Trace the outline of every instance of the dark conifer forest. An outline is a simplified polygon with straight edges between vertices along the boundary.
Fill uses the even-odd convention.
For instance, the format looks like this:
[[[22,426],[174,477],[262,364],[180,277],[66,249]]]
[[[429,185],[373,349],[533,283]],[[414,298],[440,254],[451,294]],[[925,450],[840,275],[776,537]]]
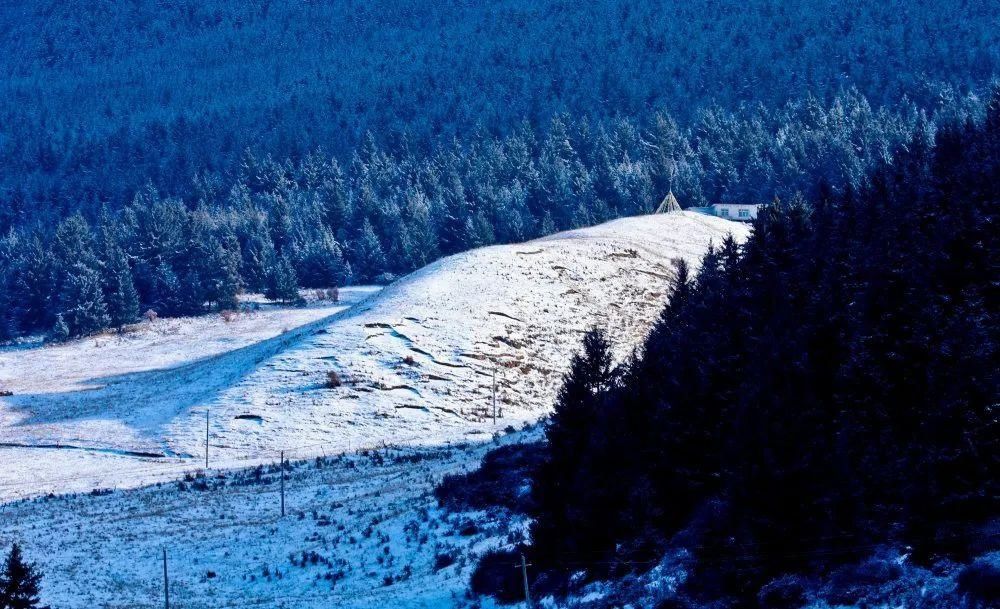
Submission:
[[[530,560],[540,571],[535,590],[560,590],[575,571],[599,579],[649,567],[671,548],[691,552],[681,598],[696,604],[723,601],[721,606],[800,607],[803,580],[869,556],[881,545],[903,548],[921,565],[945,559],[963,561],[998,548],[1000,432],[996,408],[1000,400],[1000,265],[998,206],[1000,202],[1000,92],[993,97],[983,121],[942,125],[932,139],[921,131],[858,186],[819,183],[810,199],[794,198],[765,208],[747,244],[719,243],[705,257],[697,276],[680,265],[670,301],[637,354],[616,368],[608,352],[612,337],[597,329],[587,336],[558,397],[540,464],[534,474]]]
[[[356,1],[334,2],[142,0],[126,3],[41,1],[0,6],[0,139],[0,340],[35,333],[62,339],[128,323],[147,310],[169,316],[232,308],[240,291],[256,291],[291,303],[296,288],[387,281],[436,259],[479,245],[518,241],[619,216],[648,212],[672,189],[684,207],[729,201],[761,203],[802,195],[813,201],[822,179],[836,196],[860,187],[868,171],[892,159],[895,150],[916,137],[931,138],[941,123],[981,119],[990,85],[1000,66],[1000,26],[993,2],[774,0],[705,0],[638,3],[505,0],[497,2]]]

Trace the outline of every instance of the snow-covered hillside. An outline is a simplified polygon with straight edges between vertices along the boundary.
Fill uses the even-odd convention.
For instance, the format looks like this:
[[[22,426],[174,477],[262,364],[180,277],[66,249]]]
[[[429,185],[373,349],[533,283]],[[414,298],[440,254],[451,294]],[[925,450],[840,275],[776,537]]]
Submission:
[[[606,328],[623,355],[636,345],[663,304],[676,257],[696,264],[710,241],[720,242],[730,231],[741,238],[747,233],[745,226],[696,214],[674,214],[626,219],[523,244],[485,248],[441,260],[391,286],[352,312],[265,363],[216,399],[212,406],[226,420],[246,411],[263,415],[265,423],[251,435],[234,431],[226,443],[263,451],[276,446],[327,444],[332,450],[388,442],[436,443],[481,434],[538,417],[548,411],[571,354],[577,349],[582,333],[597,323]],[[180,450],[197,450],[203,434],[198,421],[181,421],[171,430]],[[337,372],[344,386],[331,390],[323,386],[328,371]],[[492,418],[494,372],[496,376],[498,418],[495,425]]]
[[[490,434],[500,428],[538,418],[546,412],[582,331],[600,322],[623,354],[635,346],[662,305],[676,257],[696,264],[710,241],[720,242],[728,233],[744,240],[747,226],[688,212],[624,219],[523,244],[485,248],[444,259],[363,300],[371,291],[343,291],[356,305],[345,310],[316,309],[272,311],[227,323],[217,318],[159,322],[166,331],[144,331],[135,336],[92,338],[57,347],[36,347],[0,352],[0,383],[14,396],[0,398],[1,457],[9,466],[0,471],[0,497],[137,484],[170,476],[203,464],[207,410],[211,465],[219,468],[273,461],[280,450],[295,458],[383,444],[437,444]],[[494,372],[499,419],[491,420]],[[331,370],[344,382],[339,388],[326,387]]]
[[[662,306],[677,257],[696,264],[710,241],[747,237],[747,226],[696,214],[684,213],[625,219],[524,244],[486,248],[444,259],[380,291],[373,288],[342,290],[342,305],[265,310],[226,321],[216,317],[156,321],[123,336],[101,336],[54,347],[24,347],[0,352],[0,383],[14,395],[0,398],[0,460],[0,499],[82,490],[81,495],[7,502],[0,520],[0,546],[18,539],[46,575],[43,600],[58,607],[156,607],[162,603],[161,551],[169,552],[173,603],[184,607],[464,606],[469,572],[478,553],[519,536],[507,523],[481,514],[446,514],[436,507],[431,491],[444,474],[470,468],[494,443],[537,438],[538,430],[510,432],[546,413],[582,332],[596,323],[608,328],[621,356],[635,346]],[[285,517],[280,518],[279,479],[273,466],[282,450],[291,459],[331,455],[290,464]],[[209,414],[211,466],[223,471],[174,480],[203,466],[206,410]],[[494,371],[501,418],[491,419]],[[157,485],[130,490],[90,492],[94,488],[136,486],[155,481]],[[340,376],[341,387],[326,387],[330,371]],[[269,465],[261,470],[237,468],[258,463]],[[359,453],[364,446],[397,446]]]

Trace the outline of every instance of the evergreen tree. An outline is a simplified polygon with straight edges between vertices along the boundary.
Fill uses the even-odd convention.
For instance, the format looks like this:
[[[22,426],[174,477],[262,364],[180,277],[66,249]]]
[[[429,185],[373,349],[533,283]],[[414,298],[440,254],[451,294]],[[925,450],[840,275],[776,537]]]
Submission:
[[[546,447],[545,460],[538,469],[533,498],[539,514],[543,515],[532,529],[532,537],[538,547],[550,558],[589,555],[593,547],[601,547],[609,541],[595,530],[585,537],[565,538],[561,532],[600,519],[591,509],[600,509],[600,502],[584,501],[567,506],[563,499],[566,494],[575,497],[589,496],[595,497],[604,491],[601,479],[595,477],[595,463],[591,460],[595,430],[599,424],[604,393],[611,389],[617,376],[607,338],[601,329],[593,329],[584,336],[582,353],[574,355],[557,397],[554,410],[546,427]]]
[[[241,274],[249,291],[256,292],[262,292],[266,289],[271,269],[278,263],[278,256],[264,224],[258,220],[254,220],[246,229],[245,235],[241,241],[242,262],[241,269]]]
[[[29,331],[49,328],[54,321],[58,283],[57,265],[45,248],[38,236],[33,236],[28,242],[23,254],[19,272],[14,278],[15,294],[20,306],[20,328]]]
[[[407,193],[406,208],[406,213],[410,220],[408,224],[409,247],[405,254],[411,269],[421,268],[439,257],[438,243],[432,218],[431,203],[422,189],[412,189]]]
[[[40,592],[41,574],[34,565],[25,561],[19,545],[14,543],[4,562],[3,569],[0,573],[0,609],[42,609],[39,596]]]
[[[297,274],[302,287],[317,288],[324,288],[344,285],[349,279],[351,275],[351,268],[345,260],[340,246],[328,231],[324,231],[322,235],[317,239],[310,241],[296,250],[296,262]]]
[[[177,290],[175,294],[174,307],[171,311],[171,315],[181,315],[194,316],[205,312],[208,295],[206,287],[199,272],[196,268],[190,268],[177,280]]]
[[[224,247],[220,240],[211,237],[207,246],[207,255],[199,266],[200,272],[200,278],[204,285],[204,296],[207,301],[215,303],[219,310],[236,310],[239,305],[237,297],[242,287],[242,282],[239,271],[239,267],[241,259],[235,237],[230,242],[229,248]]]
[[[346,227],[351,215],[350,206],[343,171],[336,160],[332,160],[329,167],[328,175],[321,183],[318,189],[323,212],[323,221],[327,228],[336,235]]]
[[[63,342],[70,339],[72,335],[70,329],[61,313],[56,315],[56,316],[54,325],[50,333],[51,339],[56,342]]]
[[[371,281],[386,270],[386,260],[381,243],[370,222],[365,220],[362,227],[361,232],[355,244],[354,257],[355,263],[354,268],[360,280]]]
[[[467,228],[470,212],[465,190],[457,170],[453,168],[447,175],[447,181],[443,184],[441,209],[443,214],[439,221],[439,242],[442,253],[448,255],[467,249],[467,240],[470,232]]]
[[[153,310],[157,313],[164,316],[182,315],[184,308],[181,302],[181,286],[180,281],[170,264],[162,261],[155,270],[152,283],[153,289],[150,300]]]
[[[56,229],[51,249],[53,256],[63,268],[76,264],[82,264],[95,269],[98,263],[94,250],[94,237],[87,223],[80,214],[74,214],[60,223]]]
[[[304,301],[299,294],[297,278],[293,267],[289,259],[285,256],[281,256],[270,274],[265,296],[271,300],[294,304],[300,304]]]
[[[108,327],[111,322],[105,301],[99,274],[79,261],[65,271],[64,283],[58,307],[57,314],[66,326],[70,337],[82,336],[93,333]],[[61,334],[63,329],[58,328],[57,332]]]
[[[556,227],[552,215],[549,211],[546,211],[542,218],[539,226],[538,233],[541,236],[545,236],[556,232]]]
[[[6,237],[0,239],[0,341],[8,340],[16,336],[18,332],[20,319],[20,312],[17,307],[16,300],[17,296],[16,277],[20,274],[22,262],[20,255],[22,244],[15,234],[11,233]]]
[[[102,266],[102,286],[110,325],[118,327],[135,322],[139,317],[139,297],[133,281],[132,273],[123,250],[116,245],[110,244],[103,255]]]

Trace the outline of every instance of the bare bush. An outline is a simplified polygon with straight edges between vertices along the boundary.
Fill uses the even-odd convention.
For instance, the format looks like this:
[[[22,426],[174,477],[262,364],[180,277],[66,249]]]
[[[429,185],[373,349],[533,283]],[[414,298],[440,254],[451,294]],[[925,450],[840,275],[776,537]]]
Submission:
[[[237,313],[232,310],[227,309],[220,311],[220,315],[224,322],[229,323],[236,319]]]
[[[336,371],[331,370],[327,372],[326,376],[325,387],[331,389],[340,387],[343,383],[339,375]]]
[[[144,317],[148,322],[152,323],[157,320],[158,314],[155,310],[149,309],[144,313]]]
[[[335,287],[334,288],[324,289],[318,289],[314,291],[313,297],[315,301],[322,301],[339,302],[339,289]]]

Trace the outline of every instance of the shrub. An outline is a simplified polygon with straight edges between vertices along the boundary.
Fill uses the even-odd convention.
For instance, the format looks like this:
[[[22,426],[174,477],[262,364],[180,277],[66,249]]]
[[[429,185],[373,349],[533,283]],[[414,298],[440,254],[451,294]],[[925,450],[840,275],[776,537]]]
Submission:
[[[220,315],[224,322],[228,323],[233,321],[236,318],[237,314],[235,311],[227,309],[220,311]]]
[[[856,564],[844,566],[833,573],[830,578],[830,592],[826,595],[826,599],[829,603],[850,605],[858,603],[872,594],[887,583],[897,579],[902,575],[903,569],[894,559],[883,557],[873,557]]]
[[[458,554],[457,550],[453,549],[449,549],[442,552],[438,552],[435,556],[434,564],[433,568],[435,572],[439,571],[456,563]]]
[[[343,383],[340,377],[336,371],[330,370],[326,374],[325,388],[332,389],[341,387]]]
[[[153,323],[158,318],[158,314],[154,309],[149,309],[144,313],[144,317],[148,322]]]
[[[801,577],[788,575],[776,579],[762,587],[757,596],[759,606],[771,609],[796,609],[805,605],[807,601],[806,596],[806,587]]]
[[[958,576],[957,582],[959,591],[971,598],[989,603],[1000,599],[1000,564],[995,560],[990,560],[985,557],[977,560],[963,569]]]
[[[531,472],[540,458],[542,447],[541,443],[528,443],[500,447],[487,453],[479,469],[466,474],[447,475],[435,490],[435,495],[441,506],[454,511],[485,509],[491,507],[503,507],[516,512],[526,513],[530,507],[530,494],[528,490],[528,480]]]
[[[489,552],[482,557],[471,578],[470,587],[473,593],[480,595],[491,595],[502,603],[514,603],[524,599],[522,573],[519,567],[520,561],[520,549],[513,550],[501,550]]]

